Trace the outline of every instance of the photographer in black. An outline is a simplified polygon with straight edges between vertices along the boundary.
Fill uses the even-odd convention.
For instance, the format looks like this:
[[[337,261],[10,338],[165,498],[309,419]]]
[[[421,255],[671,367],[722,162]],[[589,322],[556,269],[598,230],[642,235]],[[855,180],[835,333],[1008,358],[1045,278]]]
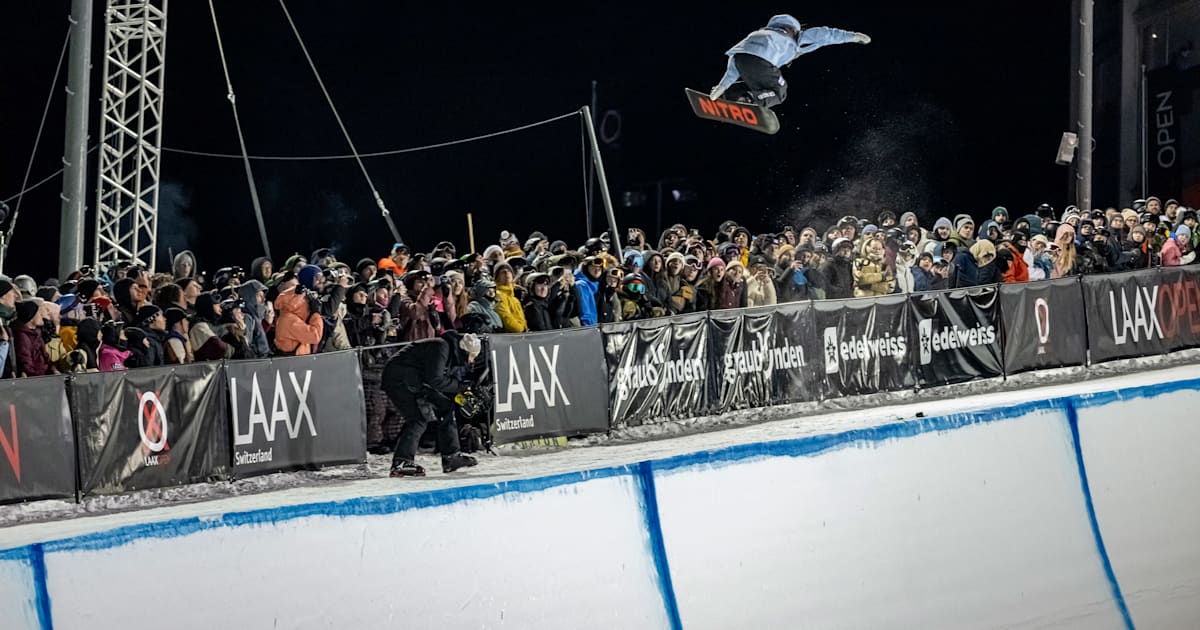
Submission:
[[[404,419],[395,447],[390,477],[425,476],[425,469],[416,463],[416,454],[420,438],[429,423],[437,424],[437,445],[444,473],[477,465],[476,459],[461,453],[455,415],[454,396],[471,388],[470,368],[482,349],[481,339],[472,334],[460,335],[454,331],[448,331],[441,336],[414,342],[401,348],[385,365],[381,381],[382,388]]]

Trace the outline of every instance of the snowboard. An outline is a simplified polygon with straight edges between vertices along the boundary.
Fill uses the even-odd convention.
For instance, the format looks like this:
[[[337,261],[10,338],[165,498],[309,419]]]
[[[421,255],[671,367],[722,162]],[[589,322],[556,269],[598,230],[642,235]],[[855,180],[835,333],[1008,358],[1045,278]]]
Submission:
[[[779,123],[774,113],[769,109],[748,103],[729,101],[722,99],[711,99],[707,94],[689,88],[685,88],[686,95],[694,112],[698,117],[748,128],[767,134],[776,134],[779,129]]]

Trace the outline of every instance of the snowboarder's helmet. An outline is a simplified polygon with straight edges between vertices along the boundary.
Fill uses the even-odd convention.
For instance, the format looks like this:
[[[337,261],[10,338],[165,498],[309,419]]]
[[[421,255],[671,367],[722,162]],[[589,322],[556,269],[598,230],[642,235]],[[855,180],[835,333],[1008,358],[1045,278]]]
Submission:
[[[771,17],[766,27],[786,32],[791,37],[798,40],[800,33],[803,29],[802,25],[797,19],[790,15],[786,14],[782,14]]]

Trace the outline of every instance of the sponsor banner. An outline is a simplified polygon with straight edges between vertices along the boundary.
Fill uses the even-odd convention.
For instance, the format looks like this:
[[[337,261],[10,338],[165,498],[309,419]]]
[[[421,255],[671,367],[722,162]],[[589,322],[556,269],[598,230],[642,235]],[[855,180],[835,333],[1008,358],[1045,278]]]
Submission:
[[[1147,73],[1146,102],[1144,106],[1147,144],[1146,169],[1148,190],[1157,194],[1166,194],[1158,191],[1179,191],[1183,189],[1181,176],[1183,151],[1181,119],[1188,108],[1190,99],[1190,89],[1184,86],[1175,67],[1167,66]]]
[[[813,303],[816,329],[815,334],[822,346],[824,392],[827,397],[838,397],[914,388],[915,382],[911,367],[911,353],[916,349],[908,340],[907,298],[902,294],[883,297],[817,301]]]
[[[205,481],[227,476],[230,458],[228,406],[221,363],[210,362],[181,366],[76,375],[68,392],[77,425],[81,493],[86,495],[107,494]]]
[[[1178,324],[1164,325],[1164,314],[1170,314],[1169,300],[1162,299],[1167,295],[1159,284],[1163,277],[1158,269],[1148,269],[1121,274],[1085,276],[1081,279],[1087,316],[1090,362],[1094,363],[1123,358],[1164,354],[1172,348],[1172,342],[1167,339],[1165,331],[1179,332]]]
[[[225,367],[233,440],[232,463],[235,474],[242,476],[307,466],[365,461],[366,448],[366,421],[363,389],[357,352],[348,351],[304,356],[230,362]]]
[[[605,368],[600,331],[593,327],[513,335],[492,335],[490,342],[495,397],[493,439],[499,444],[545,437],[568,436],[605,432],[608,428],[608,400],[604,386]]]
[[[704,312],[676,317],[603,325],[601,329],[608,371],[609,405],[613,426],[637,426],[656,419],[694,417],[707,412],[708,339],[708,318]]]
[[[1078,276],[1038,282],[1000,285],[1001,317],[1004,333],[1004,370],[1007,375],[1029,370],[1084,365],[1086,358],[1087,343],[1083,295]]]
[[[999,293],[994,285],[961,290],[945,291],[912,295],[910,301],[916,346],[913,350],[914,366],[919,385],[923,387],[949,384],[1003,375],[1000,340],[1001,336],[998,314]]]
[[[773,344],[773,326],[770,312],[747,313],[742,310],[722,310],[709,312],[708,325],[709,355],[712,359],[709,364],[708,410],[712,413],[723,413],[732,410],[771,405],[770,350]]]
[[[1200,267],[1193,265],[1164,268],[1160,270],[1158,306],[1159,319],[1164,337],[1170,350],[1175,350],[1200,346]]]
[[[75,441],[66,391],[65,376],[51,376],[34,378],[0,380],[0,503],[43,498],[75,497],[76,484]]]
[[[772,360],[772,378],[771,403],[778,404],[820,400],[821,394],[820,384],[823,367],[820,359],[822,351],[820,338],[816,335],[813,309],[810,302],[780,304],[775,307],[772,318],[775,337],[771,350]]]

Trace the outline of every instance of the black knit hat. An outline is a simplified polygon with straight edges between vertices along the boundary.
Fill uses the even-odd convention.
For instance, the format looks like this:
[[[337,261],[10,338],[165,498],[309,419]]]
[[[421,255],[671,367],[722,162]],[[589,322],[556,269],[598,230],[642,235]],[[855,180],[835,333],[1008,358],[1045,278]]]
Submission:
[[[187,319],[187,313],[183,310],[176,307],[172,307],[165,310],[165,316],[167,323],[167,329],[170,330],[174,328],[180,321]]]
[[[36,317],[40,308],[40,304],[34,300],[27,300],[16,303],[17,320],[22,324],[28,323]]]
[[[151,305],[146,305],[137,310],[135,323],[134,325],[148,329],[150,328],[150,323],[158,314],[162,312],[159,307]]]

